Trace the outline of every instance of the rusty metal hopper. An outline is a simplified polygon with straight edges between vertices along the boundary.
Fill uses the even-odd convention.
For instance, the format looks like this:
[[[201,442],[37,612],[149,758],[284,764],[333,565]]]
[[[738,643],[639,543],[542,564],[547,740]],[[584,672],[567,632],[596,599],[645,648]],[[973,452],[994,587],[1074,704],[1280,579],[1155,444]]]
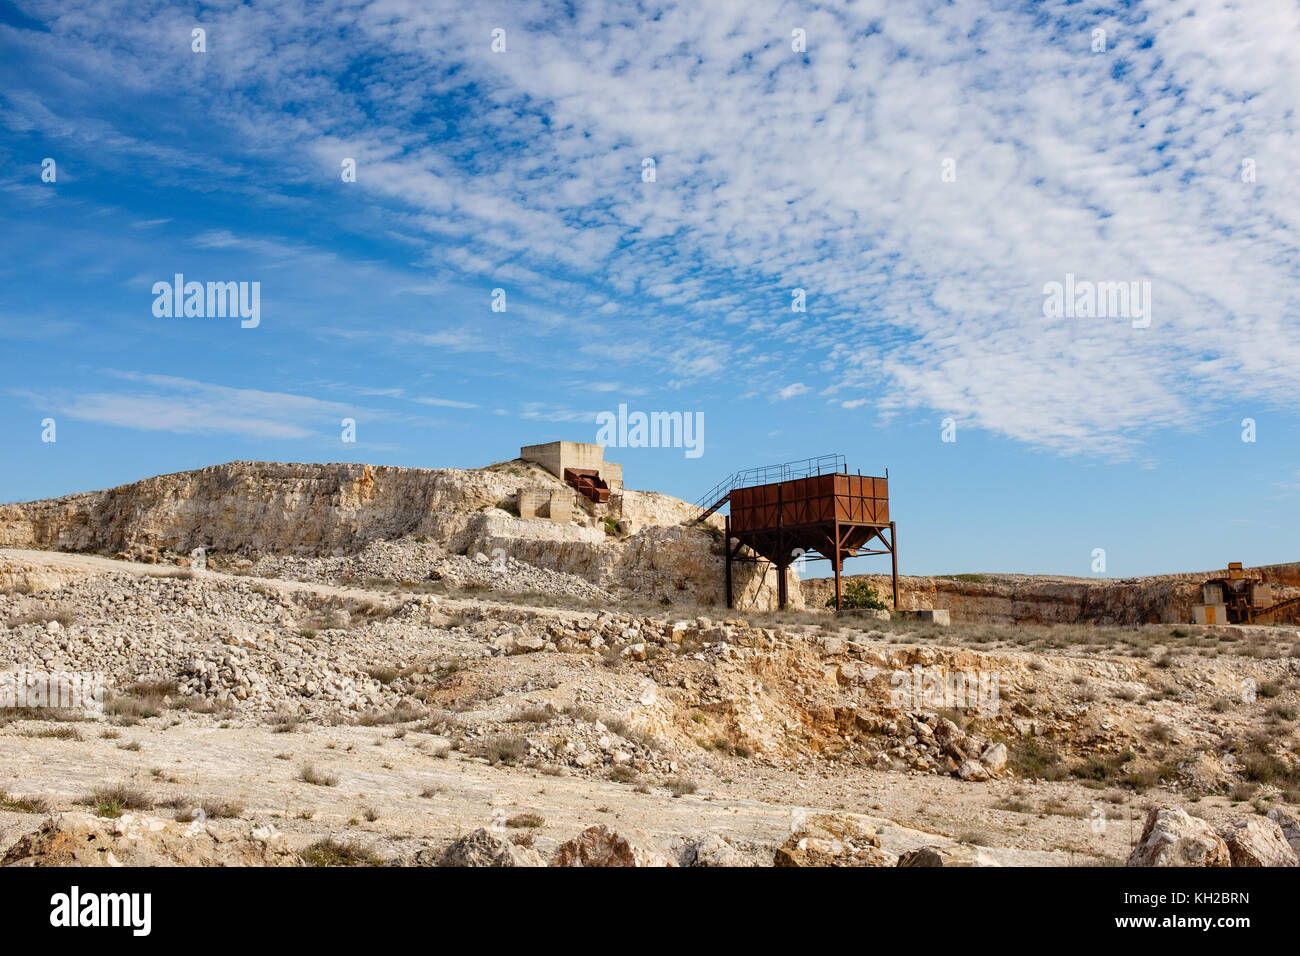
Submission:
[[[565,481],[590,500],[597,503],[605,503],[609,500],[610,488],[604,480],[600,478],[598,471],[591,469],[579,469],[565,468],[564,473]]]
[[[896,527],[890,513],[888,473],[883,477],[849,474],[842,455],[829,456],[742,471],[726,479],[697,502],[699,521],[729,503],[731,513],[724,518],[726,589],[728,607],[733,606],[731,565],[734,560],[750,560],[741,556],[742,546],[777,567],[779,608],[787,604],[786,570],[795,559],[806,560],[811,552],[832,563],[835,580],[835,607],[841,608],[841,569],[846,557],[889,554],[894,608],[898,607]]]

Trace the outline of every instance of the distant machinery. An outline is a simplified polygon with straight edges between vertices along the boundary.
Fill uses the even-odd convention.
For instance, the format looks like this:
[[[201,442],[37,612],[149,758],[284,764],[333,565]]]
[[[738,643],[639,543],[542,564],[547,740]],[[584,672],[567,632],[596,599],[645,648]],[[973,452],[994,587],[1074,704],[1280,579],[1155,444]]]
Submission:
[[[841,574],[844,558],[888,553],[891,557],[893,607],[898,607],[898,577],[895,524],[889,517],[888,478],[849,474],[843,456],[829,455],[795,462],[749,469],[730,476],[697,502],[699,521],[730,503],[730,512],[725,521],[726,589],[727,607],[733,607],[732,562],[738,560],[767,560],[776,566],[778,574],[778,607],[785,608],[788,599],[786,571],[794,561],[830,560],[834,573],[836,610],[841,607]],[[743,546],[748,546],[759,558],[739,557]]]
[[[1271,584],[1264,581],[1257,571],[1243,569],[1242,562],[1229,562],[1226,576],[1207,580],[1202,586],[1202,603],[1193,605],[1194,624],[1252,624],[1285,609],[1300,606],[1300,596],[1275,603]]]

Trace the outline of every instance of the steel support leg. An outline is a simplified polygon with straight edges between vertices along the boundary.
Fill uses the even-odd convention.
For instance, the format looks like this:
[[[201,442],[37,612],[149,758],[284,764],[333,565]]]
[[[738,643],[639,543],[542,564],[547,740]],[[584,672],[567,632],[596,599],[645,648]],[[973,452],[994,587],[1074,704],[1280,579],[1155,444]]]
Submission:
[[[890,526],[891,535],[890,538],[890,547],[892,570],[892,581],[893,603],[895,611],[899,610],[898,583],[898,564],[897,551],[896,528],[895,522],[891,521]]]

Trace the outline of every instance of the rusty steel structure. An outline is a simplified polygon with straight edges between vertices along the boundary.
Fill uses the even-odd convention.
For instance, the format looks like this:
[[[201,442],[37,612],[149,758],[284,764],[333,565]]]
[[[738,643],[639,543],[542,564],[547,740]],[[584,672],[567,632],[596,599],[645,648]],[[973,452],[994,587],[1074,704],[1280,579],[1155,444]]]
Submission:
[[[565,481],[590,500],[597,503],[604,503],[608,501],[610,496],[610,489],[608,485],[600,476],[598,471],[593,469],[584,469],[564,468],[564,475]]]
[[[768,561],[778,568],[778,606],[783,609],[788,601],[786,570],[797,560],[830,560],[834,574],[836,610],[841,609],[841,578],[844,559],[851,557],[890,554],[893,604],[898,607],[898,571],[895,523],[890,516],[887,478],[849,474],[842,456],[833,455],[736,473],[698,502],[700,520],[729,504],[731,513],[725,516],[725,563],[727,607],[733,607],[732,566],[735,561]],[[756,557],[745,557],[740,552],[747,547]]]

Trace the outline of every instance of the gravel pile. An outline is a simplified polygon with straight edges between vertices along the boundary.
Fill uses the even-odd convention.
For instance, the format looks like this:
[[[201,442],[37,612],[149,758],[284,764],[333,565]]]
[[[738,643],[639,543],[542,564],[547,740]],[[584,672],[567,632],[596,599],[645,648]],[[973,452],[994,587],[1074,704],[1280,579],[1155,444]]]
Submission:
[[[191,710],[227,709],[242,717],[294,712],[306,716],[335,716],[398,705],[429,678],[421,669],[493,653],[484,639],[465,626],[450,628],[434,597],[422,596],[410,600],[394,614],[383,604],[276,591],[255,584],[207,579],[200,572],[190,579],[108,575],[84,580],[38,596],[0,595],[0,670],[102,672],[109,690],[124,693],[134,684],[154,685],[144,696],[167,698],[153,703],[177,707],[186,697]]]
[[[471,556],[449,553],[432,543],[403,538],[395,541],[375,541],[355,555],[321,558],[287,557],[264,557],[251,568],[252,575],[331,584],[346,584],[377,580],[411,584],[441,582],[453,589],[485,589],[514,594],[534,593],[596,601],[614,601],[609,593],[576,575],[538,567],[518,560],[499,551],[491,555],[480,553]]]

